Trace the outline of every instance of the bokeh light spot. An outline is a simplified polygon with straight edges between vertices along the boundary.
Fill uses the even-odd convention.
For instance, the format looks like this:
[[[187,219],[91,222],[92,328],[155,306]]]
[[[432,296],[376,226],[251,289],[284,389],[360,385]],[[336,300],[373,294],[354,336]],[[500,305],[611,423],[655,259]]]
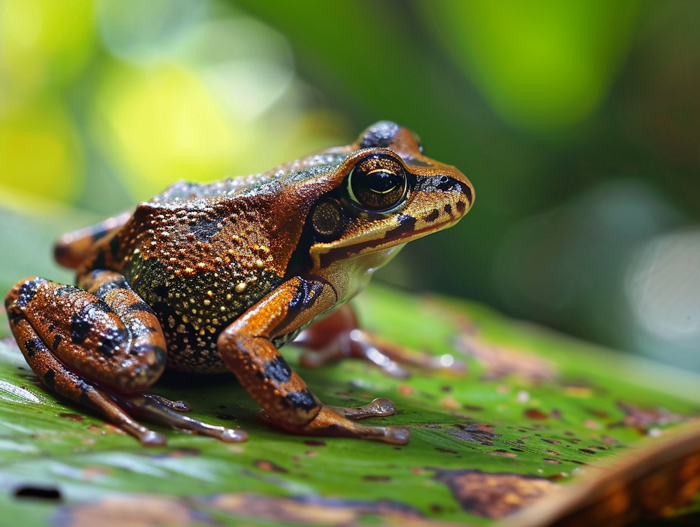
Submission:
[[[174,65],[163,65],[143,70],[125,67],[108,73],[98,92],[96,102],[98,135],[106,153],[116,165],[123,169],[127,184],[135,196],[142,197],[156,193],[168,184],[178,179],[198,180],[220,177],[226,172],[242,144],[236,134],[231,122],[226,119],[224,110],[203,83],[190,71]]]
[[[10,110],[0,113],[0,187],[11,190],[20,191],[42,196],[53,200],[68,201],[77,193],[77,188],[82,181],[82,169],[81,154],[76,134],[69,119],[60,103],[49,98],[38,100],[32,100],[30,104],[14,107]]]
[[[92,2],[88,0],[3,0],[0,4],[0,77],[6,78],[0,87],[1,91],[7,91],[10,87],[24,95],[47,85],[61,84],[73,78],[84,66],[94,49],[94,28],[92,22]]]

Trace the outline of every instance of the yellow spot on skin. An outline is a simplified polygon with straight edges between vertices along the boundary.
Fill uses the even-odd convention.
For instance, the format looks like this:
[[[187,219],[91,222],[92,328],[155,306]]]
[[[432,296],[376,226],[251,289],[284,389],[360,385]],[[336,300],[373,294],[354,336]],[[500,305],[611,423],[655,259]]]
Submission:
[[[263,268],[264,267],[264,263],[261,259],[257,259],[255,262],[255,266],[259,268]]]
[[[203,301],[204,305],[209,306],[211,303],[212,302],[208,299],[204,299]]]
[[[242,283],[238,283],[235,287],[235,291],[240,294],[244,292],[246,290],[247,286],[248,285],[244,282],[240,282]]]
[[[227,310],[226,306],[221,305],[223,306],[220,307],[220,311],[225,312]]]

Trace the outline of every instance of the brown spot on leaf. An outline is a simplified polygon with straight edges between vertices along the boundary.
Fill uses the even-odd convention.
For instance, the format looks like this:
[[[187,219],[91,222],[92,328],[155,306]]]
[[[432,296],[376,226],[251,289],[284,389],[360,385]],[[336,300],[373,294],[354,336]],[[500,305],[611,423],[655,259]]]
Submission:
[[[196,456],[200,455],[201,453],[200,449],[187,447],[181,447],[164,452],[160,453],[139,453],[139,455],[153,459],[159,459],[180,458]]]
[[[83,421],[84,417],[80,415],[72,413],[59,413],[59,417],[66,418],[73,421]]]
[[[52,517],[52,524],[60,527],[91,525],[98,525],[102,527],[115,527],[125,525],[132,527],[150,527],[158,525],[203,527],[211,525],[211,519],[202,511],[194,511],[185,502],[173,497],[142,494],[137,496],[124,496],[106,497],[97,501],[58,508]]]
[[[634,405],[620,402],[616,405],[626,414],[622,421],[611,426],[627,426],[645,432],[653,426],[664,425],[684,421],[689,419],[689,417],[674,413],[662,408],[641,408]]]
[[[524,410],[524,414],[526,418],[537,420],[545,420],[549,418],[549,416],[545,413],[537,409],[531,409]]]
[[[367,475],[362,478],[364,481],[379,482],[386,482],[391,481],[392,478],[390,476],[382,475]]]
[[[513,513],[544,495],[556,490],[559,486],[545,478],[511,473],[486,473],[478,470],[462,469],[460,470],[441,470],[436,473],[435,479],[447,485],[455,498],[466,512],[488,518],[500,518]]]
[[[309,446],[316,447],[322,447],[327,445],[324,441],[316,440],[307,440],[303,443]]]
[[[452,396],[450,395],[443,398],[439,401],[440,406],[451,409],[458,409],[461,407],[461,403],[460,403]]]
[[[415,390],[413,386],[406,384],[402,384],[398,386],[398,392],[402,395],[406,396],[410,396],[414,394]]]
[[[458,452],[457,451],[441,447],[435,447],[435,450],[439,452],[451,454],[458,454]]]
[[[517,458],[517,454],[500,449],[492,451],[486,453],[493,455],[509,458]]]
[[[552,444],[561,444],[561,441],[555,440],[553,439],[541,438],[542,441]]]
[[[253,463],[255,467],[261,470],[269,472],[284,473],[288,473],[288,470],[270,461],[266,460],[257,460]]]
[[[476,424],[472,423],[470,424],[458,425],[458,429],[448,430],[447,433],[463,441],[467,442],[476,443],[487,446],[493,446],[493,438],[501,435],[494,432],[494,426],[484,423],[480,423]]]
[[[431,525],[417,509],[406,504],[388,500],[369,501],[328,498],[317,496],[303,496],[288,498],[241,493],[221,494],[205,499],[207,508],[214,508],[227,514],[261,521],[291,523],[306,525],[318,525],[341,526],[362,524],[365,516],[381,516],[384,520],[378,525],[395,525],[410,520],[410,524],[419,527]]]
[[[548,361],[535,355],[529,354],[517,349],[484,342],[478,336],[464,331],[454,341],[454,347],[466,355],[473,357],[485,367],[486,371],[482,378],[486,380],[497,380],[509,375],[513,375],[536,382],[554,379],[558,375],[555,366]]]

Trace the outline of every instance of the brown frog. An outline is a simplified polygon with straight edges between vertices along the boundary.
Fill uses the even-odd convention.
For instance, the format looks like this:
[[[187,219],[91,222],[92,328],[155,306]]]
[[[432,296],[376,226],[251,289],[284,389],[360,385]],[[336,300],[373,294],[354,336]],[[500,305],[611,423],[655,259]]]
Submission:
[[[389,261],[406,242],[455,224],[473,205],[473,187],[460,171],[425,157],[417,135],[387,120],[369,127],[353,145],[331,148],[275,168],[263,174],[205,184],[178,182],[134,211],[61,237],[54,252],[59,263],[77,270],[77,288],[36,277],[20,280],[5,298],[12,331],[29,365],[48,388],[99,413],[147,445],[165,445],[165,436],[141,426],[131,415],[142,416],[173,427],[230,441],[245,441],[245,431],[210,425],[181,414],[187,404],[144,393],[168,367],[187,372],[209,373],[230,370],[262,409],[265,419],[284,429],[299,434],[356,437],[403,445],[410,438],[408,428],[363,426],[357,418],[392,415],[396,405],[383,397],[359,408],[342,408],[322,404],[277,350],[321,315],[325,318],[305,331],[306,344],[323,351],[318,360],[307,358],[308,365],[348,355],[365,356],[389,369],[400,360],[431,366],[430,359],[412,356],[360,332],[346,302],[363,289],[375,270]]]

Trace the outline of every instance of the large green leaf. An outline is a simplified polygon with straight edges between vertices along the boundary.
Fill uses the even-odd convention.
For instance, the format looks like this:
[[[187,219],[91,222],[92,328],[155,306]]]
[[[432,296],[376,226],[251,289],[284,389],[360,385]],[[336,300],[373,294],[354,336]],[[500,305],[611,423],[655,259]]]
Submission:
[[[153,390],[167,397],[191,401],[194,415],[216,424],[240,426],[250,433],[247,444],[225,444],[212,439],[168,430],[169,446],[149,449],[82,408],[55,397],[38,383],[11,339],[0,342],[0,509],[4,511],[0,524],[45,523],[68,525],[89,519],[108,525],[108,520],[130,518],[136,525],[222,525],[291,523],[331,525],[362,523],[420,523],[433,520],[486,525],[575,478],[582,467],[599,466],[606,458],[627,452],[648,435],[657,436],[700,412],[700,383],[693,377],[671,372],[632,357],[606,351],[500,315],[481,305],[427,295],[415,295],[375,286],[357,300],[356,307],[369,328],[406,346],[436,354],[452,354],[469,365],[465,375],[416,372],[407,380],[391,378],[362,362],[348,361],[314,370],[298,367],[299,350],[288,345],[284,353],[324,403],[358,406],[379,395],[395,400],[399,414],[374,423],[410,425],[413,437],[406,447],[357,440],[302,437],[281,432],[256,418],[257,407],[230,375],[207,378],[170,377]],[[59,228],[36,220],[47,239]],[[3,273],[2,283],[20,278]]]

